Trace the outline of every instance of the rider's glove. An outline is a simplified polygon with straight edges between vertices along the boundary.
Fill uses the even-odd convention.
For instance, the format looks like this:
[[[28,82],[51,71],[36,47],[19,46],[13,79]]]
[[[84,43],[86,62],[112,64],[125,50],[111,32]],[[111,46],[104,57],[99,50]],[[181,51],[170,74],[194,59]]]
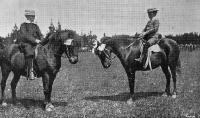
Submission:
[[[41,42],[39,39],[36,39],[36,42],[37,44]]]

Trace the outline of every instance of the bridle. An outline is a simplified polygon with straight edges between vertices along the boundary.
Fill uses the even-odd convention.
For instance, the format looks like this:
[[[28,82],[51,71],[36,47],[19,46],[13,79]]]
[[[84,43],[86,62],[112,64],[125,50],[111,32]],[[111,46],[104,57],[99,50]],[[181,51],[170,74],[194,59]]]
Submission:
[[[105,56],[108,60],[112,62],[112,60],[116,58],[116,56],[112,57],[107,54],[106,51],[110,52],[110,50],[106,48],[105,47],[102,51],[98,50],[99,45],[98,47],[97,45],[96,50],[100,51],[100,52],[105,54]]]

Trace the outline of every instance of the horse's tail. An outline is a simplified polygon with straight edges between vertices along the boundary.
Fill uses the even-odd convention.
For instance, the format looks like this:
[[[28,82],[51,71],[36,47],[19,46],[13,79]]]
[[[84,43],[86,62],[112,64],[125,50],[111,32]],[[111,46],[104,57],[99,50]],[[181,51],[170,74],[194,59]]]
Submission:
[[[176,67],[176,70],[177,74],[181,74],[181,61],[179,55],[180,57],[180,52],[177,42],[171,39],[165,38],[163,39],[161,39],[159,43],[160,46],[164,48],[165,52],[169,59],[172,65]]]
[[[181,74],[181,62],[179,57],[176,65],[176,70],[177,74]]]

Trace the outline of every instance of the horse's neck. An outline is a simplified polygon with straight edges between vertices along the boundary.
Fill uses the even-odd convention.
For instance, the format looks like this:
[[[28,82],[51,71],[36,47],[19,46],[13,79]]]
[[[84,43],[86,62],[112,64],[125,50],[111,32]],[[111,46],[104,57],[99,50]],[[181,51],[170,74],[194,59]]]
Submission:
[[[48,43],[44,46],[42,47],[46,49],[45,50],[49,51],[47,52],[49,53],[61,55],[63,52],[61,51],[61,47],[60,46],[62,45],[57,44],[60,42],[50,42]]]
[[[18,44],[12,44],[10,45],[6,45],[2,50],[1,48],[1,53],[3,53],[3,55],[9,58],[14,54],[20,51],[19,50]]]
[[[139,52],[141,44],[142,44],[142,42],[138,40],[136,40],[132,42],[128,45],[124,46],[117,45],[114,43],[112,44],[115,44],[111,46],[114,54],[122,61],[127,60],[127,59],[132,53],[136,53],[135,54]]]
[[[120,47],[114,42],[110,42],[112,43],[108,44],[110,47],[112,51],[119,59],[122,58],[122,54],[121,47]]]

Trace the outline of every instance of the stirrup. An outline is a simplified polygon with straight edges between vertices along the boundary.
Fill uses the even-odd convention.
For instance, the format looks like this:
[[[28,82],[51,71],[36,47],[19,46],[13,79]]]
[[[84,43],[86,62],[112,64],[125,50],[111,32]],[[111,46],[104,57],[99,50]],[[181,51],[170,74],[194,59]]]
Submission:
[[[133,60],[140,62],[142,62],[142,58],[140,57],[136,59]]]

